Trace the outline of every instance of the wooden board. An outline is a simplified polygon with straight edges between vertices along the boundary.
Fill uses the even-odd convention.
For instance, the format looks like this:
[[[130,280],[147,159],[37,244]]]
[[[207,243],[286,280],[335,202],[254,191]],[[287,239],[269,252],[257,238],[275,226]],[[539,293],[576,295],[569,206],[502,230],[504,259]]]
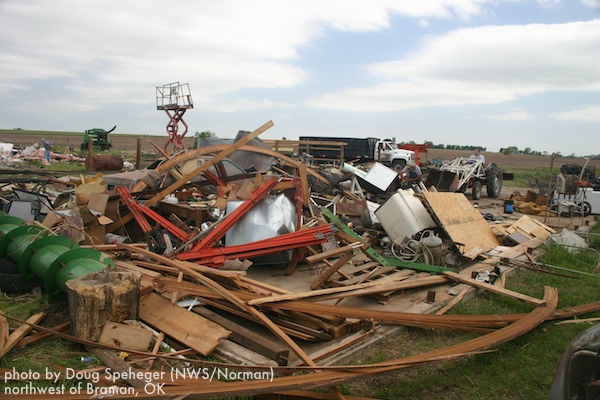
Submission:
[[[206,356],[219,345],[219,339],[228,337],[230,332],[219,325],[212,322],[205,318],[171,303],[170,301],[155,293],[151,293],[140,300],[140,319],[178,341]]]
[[[500,245],[498,238],[496,237],[488,223],[477,209],[474,208],[463,193],[435,192],[424,192],[423,195],[431,211],[437,218],[443,228],[453,242],[464,244],[464,254],[475,248],[480,247],[486,249],[493,248]]]
[[[506,232],[509,236],[510,239],[517,243],[521,243],[534,238],[538,238],[547,239],[552,234],[556,233],[556,231],[539,221],[528,216],[524,215],[513,224],[506,228]]]
[[[141,351],[147,351],[153,336],[152,330],[111,322],[110,321],[105,323],[100,334],[98,341],[101,344],[120,347],[126,349]]]

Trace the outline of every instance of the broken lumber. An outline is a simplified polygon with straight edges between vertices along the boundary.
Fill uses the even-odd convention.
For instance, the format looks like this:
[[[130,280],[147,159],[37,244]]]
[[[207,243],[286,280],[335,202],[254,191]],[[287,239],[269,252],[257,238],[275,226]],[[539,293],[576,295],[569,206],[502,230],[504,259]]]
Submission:
[[[144,206],[149,207],[157,203],[168,195],[172,193],[186,184],[192,179],[199,175],[249,142],[274,125],[273,121],[269,121],[257,129],[226,148],[210,159],[205,162],[200,166],[184,176],[148,200],[148,202]],[[110,229],[111,232],[115,230],[133,218],[132,214],[128,214],[115,223],[111,224]]]
[[[32,316],[26,320],[23,324],[13,331],[13,333],[9,335],[4,346],[0,351],[0,359],[7,353],[22,339],[33,329],[33,325],[36,324],[44,318],[45,313],[39,313]]]
[[[140,300],[140,319],[174,339],[195,350],[205,356],[211,353],[219,344],[219,339],[228,337],[230,332],[219,325],[212,322],[201,316],[173,304],[168,300],[155,293],[151,293]]]
[[[116,353],[109,350],[90,346],[86,346],[87,350],[99,359],[102,363],[113,371],[118,372],[129,385],[135,388],[144,388],[149,382],[143,379],[135,378],[140,374],[135,374],[136,370],[134,369],[127,363],[114,354]]]
[[[310,285],[311,289],[316,289],[320,286],[330,277],[336,272],[350,261],[354,256],[353,249],[349,249],[351,250],[346,250],[347,252],[335,262],[332,266],[328,268],[319,275]]]
[[[471,285],[488,291],[503,295],[537,306],[542,306],[546,305],[545,300],[539,299],[516,292],[484,282],[479,281],[470,277],[465,276],[460,274],[448,271],[446,271],[441,274],[453,280]]]
[[[239,344],[274,361],[279,365],[288,365],[289,350],[284,348],[279,344],[266,337],[255,332],[235,322],[201,306],[197,306],[191,310],[231,331],[229,338],[231,341]]]
[[[317,366],[308,356],[297,343],[296,343],[278,326],[265,315],[253,307],[248,305],[235,294],[214,281],[199,273],[190,268],[188,265],[177,260],[172,260],[154,253],[145,249],[138,249],[138,251],[151,257],[163,263],[173,267],[179,268],[199,282],[214,290],[234,305],[248,313],[253,317],[257,318],[271,331],[289,345],[292,350],[310,366]],[[126,244],[120,244],[120,247],[131,250],[136,249]]]
[[[147,351],[152,339],[152,332],[146,329],[108,321],[104,325],[97,343],[139,351]]]

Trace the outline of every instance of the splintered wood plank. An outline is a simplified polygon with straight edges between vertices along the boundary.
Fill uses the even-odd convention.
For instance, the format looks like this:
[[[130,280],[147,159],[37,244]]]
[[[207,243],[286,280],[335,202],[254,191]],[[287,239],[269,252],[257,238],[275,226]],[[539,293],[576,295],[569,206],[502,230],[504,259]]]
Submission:
[[[120,347],[126,349],[141,351],[147,351],[152,339],[153,334],[151,330],[141,328],[118,323],[110,322],[111,321],[105,323],[97,343]]]
[[[0,350],[3,350],[7,341],[8,341],[9,333],[9,326],[8,321],[4,315],[0,315]],[[0,313],[2,313],[2,310],[0,310]]]
[[[546,301],[529,296],[500,287],[495,286],[485,282],[478,281],[475,279],[449,271],[442,272],[442,274],[456,281],[474,286],[492,292],[503,295],[537,306],[546,306]]]
[[[464,252],[467,253],[476,247],[489,248],[493,248],[501,244],[489,225],[478,210],[474,208],[463,193],[435,192],[424,192],[423,195],[429,207],[436,217],[453,242],[464,244]]]
[[[352,251],[350,251],[344,255],[334,264],[326,270],[310,284],[311,289],[316,289],[324,283],[328,278],[345,265],[352,259],[354,255]]]
[[[219,345],[219,339],[228,337],[231,332],[207,319],[171,303],[170,301],[155,293],[151,293],[140,300],[140,318],[157,329],[164,332],[176,340],[197,351],[204,356],[209,354]]]
[[[46,313],[39,313],[32,316],[26,320],[27,323],[22,324],[9,335],[2,349],[0,349],[0,359],[9,351],[34,328],[31,324],[36,324],[41,321],[44,317]]]

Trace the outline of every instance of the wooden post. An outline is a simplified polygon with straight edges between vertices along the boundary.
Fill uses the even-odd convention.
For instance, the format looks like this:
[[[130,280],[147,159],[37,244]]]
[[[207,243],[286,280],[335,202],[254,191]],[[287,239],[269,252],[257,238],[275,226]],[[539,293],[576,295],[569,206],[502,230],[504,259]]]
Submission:
[[[140,136],[137,140],[137,144],[136,161],[136,168],[137,170],[141,169],[141,165],[142,149],[142,139]]]
[[[86,340],[97,341],[100,335],[103,324],[108,321],[117,322],[132,319],[138,319],[141,273],[133,271],[118,271],[107,269],[78,278],[66,281],[70,318],[73,335]]]
[[[89,171],[93,171],[93,138],[88,133],[88,150],[87,163],[87,170]]]

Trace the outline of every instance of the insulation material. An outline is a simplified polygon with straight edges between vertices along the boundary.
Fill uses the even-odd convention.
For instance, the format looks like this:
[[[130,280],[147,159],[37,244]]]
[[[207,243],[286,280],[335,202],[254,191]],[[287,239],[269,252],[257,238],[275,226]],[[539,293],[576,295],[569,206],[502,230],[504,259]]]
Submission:
[[[583,249],[589,247],[589,246],[585,239],[584,239],[572,231],[565,228],[560,233],[551,235],[550,238],[552,241],[560,245],[567,247],[567,250],[571,252],[575,252],[579,249]]]
[[[262,200],[240,219],[232,228],[228,230],[225,236],[225,242],[227,246],[234,246],[253,242],[278,236],[278,235],[296,231],[295,220],[296,222],[296,209],[293,204],[284,194],[278,196],[266,198]],[[227,201],[227,214],[232,212],[244,202],[241,201]],[[279,255],[280,262],[288,262],[291,255],[287,254],[283,260]],[[253,263],[260,263],[261,260],[252,259]],[[274,261],[271,257],[270,262]]]

